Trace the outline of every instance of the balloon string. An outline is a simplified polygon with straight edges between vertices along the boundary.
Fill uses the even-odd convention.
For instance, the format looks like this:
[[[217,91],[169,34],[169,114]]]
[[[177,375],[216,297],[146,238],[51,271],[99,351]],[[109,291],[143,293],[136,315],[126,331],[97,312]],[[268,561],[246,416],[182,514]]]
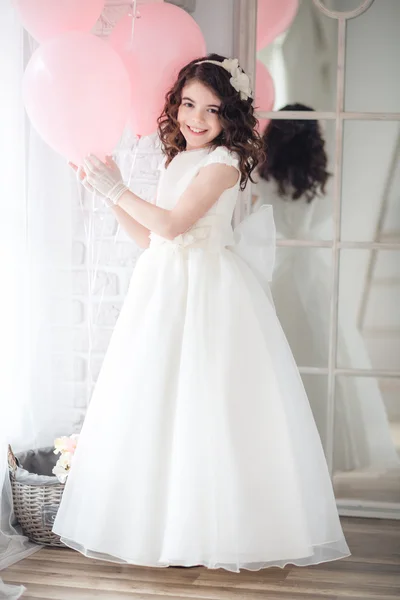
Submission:
[[[130,188],[131,181],[133,173],[133,171],[136,161],[138,150],[140,139],[139,137],[136,145],[132,161],[129,175],[128,182],[128,187]]]
[[[133,0],[132,5],[132,20],[131,39],[131,48],[133,51],[134,32],[135,28],[135,24],[137,16],[137,0]]]
[[[91,270],[93,262],[93,228],[94,198],[92,194],[91,205],[89,211],[86,211],[84,205],[84,199],[85,193],[84,189],[77,179],[77,191],[79,199],[79,203],[83,222],[85,238],[85,243],[87,251],[86,275],[87,279],[88,291],[86,322],[88,335],[87,368],[86,372],[88,377],[87,382],[87,403],[89,403],[92,384],[91,367],[90,365],[91,361],[93,345],[93,334],[92,327],[93,315],[92,292],[93,285],[92,283]]]
[[[88,334],[88,361],[87,365],[88,379],[88,402],[90,402],[90,393],[93,385],[91,362],[92,364],[93,336],[93,271],[93,255],[94,251],[93,234],[95,203],[95,198],[94,193],[92,193],[91,202],[91,207],[89,213],[89,219],[87,233],[88,265],[88,312],[87,316]]]

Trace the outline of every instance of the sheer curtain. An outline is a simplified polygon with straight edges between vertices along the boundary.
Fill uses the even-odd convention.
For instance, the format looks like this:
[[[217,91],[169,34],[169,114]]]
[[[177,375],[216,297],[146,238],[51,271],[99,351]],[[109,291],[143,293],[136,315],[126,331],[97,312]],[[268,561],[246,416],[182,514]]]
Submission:
[[[69,396],[73,393],[73,362],[71,320],[72,208],[79,200],[77,183],[65,160],[43,143],[26,118],[22,100],[22,79],[24,68],[34,48],[31,38],[24,32],[10,0],[5,0],[0,7],[0,131],[0,170],[1,190],[0,249],[1,271],[0,316],[1,321],[0,346],[1,370],[0,389],[0,570],[41,548],[28,542],[13,525],[11,493],[7,464],[7,443],[11,444],[15,452],[52,444],[55,437],[71,430],[73,414],[67,409]],[[0,585],[0,597],[18,598],[23,588]],[[72,382],[66,390],[62,387],[68,379]]]
[[[2,285],[0,297],[1,340],[0,345],[1,368],[0,471],[0,567],[4,568],[37,549],[13,528],[12,499],[7,464],[7,441],[23,440],[29,434],[31,418],[27,400],[28,377],[22,376],[26,362],[26,345],[20,342],[26,339],[27,329],[26,325],[27,307],[25,302],[27,286],[26,241],[27,221],[25,192],[27,183],[25,163],[27,148],[27,132],[21,98],[21,77],[24,61],[24,35],[9,2],[1,4],[0,21],[0,71],[2,83],[0,101],[1,128],[0,153],[2,192],[0,197],[2,217],[0,221],[0,236]],[[19,598],[25,588],[18,586],[6,586],[0,581],[0,596],[6,598]]]
[[[117,255],[124,240],[109,224],[107,209],[99,199],[84,193],[67,161],[49,148],[31,126],[23,107],[22,80],[25,67],[37,45],[23,29],[10,0],[0,1],[0,132],[0,168],[2,217],[0,221],[1,277],[0,312],[1,317],[0,346],[1,367],[0,388],[0,571],[41,548],[30,543],[13,527],[12,498],[7,465],[7,444],[11,444],[14,452],[51,445],[56,437],[78,431],[89,400],[93,383],[91,357],[100,311],[108,279],[98,281],[99,256],[106,272],[108,264],[117,265],[121,259],[121,290],[115,304],[123,300],[124,283],[140,250],[132,243],[123,249],[123,259]],[[150,136],[139,141],[128,132],[121,140],[115,154],[127,181],[131,182],[134,169],[136,174],[131,188],[149,200],[155,192],[160,150],[158,136]],[[0,586],[0,597],[18,598],[23,588],[7,590]],[[82,257],[76,258],[77,245],[82,251]]]

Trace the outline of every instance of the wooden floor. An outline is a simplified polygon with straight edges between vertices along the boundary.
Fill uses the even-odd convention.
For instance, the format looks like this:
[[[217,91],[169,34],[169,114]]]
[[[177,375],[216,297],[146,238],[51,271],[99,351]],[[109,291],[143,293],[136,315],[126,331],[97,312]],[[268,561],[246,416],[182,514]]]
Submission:
[[[381,471],[375,471],[371,470],[359,471],[356,470],[345,473],[335,473],[333,480],[336,500],[357,500],[382,502],[400,504],[400,468],[394,468]]]
[[[153,600],[289,600],[305,599],[326,600],[346,599],[357,600],[382,600],[400,598],[400,521],[372,519],[343,518],[342,523],[352,556],[348,558],[311,567],[301,567],[271,568],[256,572],[229,573],[222,570],[212,571],[204,568],[184,569],[169,568],[157,569],[126,566],[88,559],[69,549],[43,549],[2,572],[1,576],[6,583],[24,584],[27,589],[22,600],[38,599],[65,600],[116,600],[120,599]]]

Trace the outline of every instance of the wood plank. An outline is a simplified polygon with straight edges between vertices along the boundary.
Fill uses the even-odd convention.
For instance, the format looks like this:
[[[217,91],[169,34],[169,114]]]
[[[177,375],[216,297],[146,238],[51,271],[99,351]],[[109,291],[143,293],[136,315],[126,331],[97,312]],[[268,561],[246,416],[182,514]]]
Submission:
[[[136,600],[260,600],[384,600],[400,599],[400,521],[386,521],[377,519],[343,518],[342,525],[353,556],[344,559],[309,567],[287,566],[283,569],[274,567],[255,572],[243,571],[238,574],[220,570],[209,570],[201,567],[190,569],[140,567],[90,559],[68,548],[45,548],[2,572],[2,576],[5,582],[25,585],[26,591],[22,600],[36,599],[49,600],[122,600],[128,598]]]

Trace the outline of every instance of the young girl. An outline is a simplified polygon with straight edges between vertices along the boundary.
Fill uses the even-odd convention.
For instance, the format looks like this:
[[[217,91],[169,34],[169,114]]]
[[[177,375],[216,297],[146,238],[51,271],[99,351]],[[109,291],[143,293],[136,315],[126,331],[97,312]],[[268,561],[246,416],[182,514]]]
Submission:
[[[261,142],[254,129],[256,124],[248,78],[234,60],[212,55],[188,63],[167,95],[159,129],[165,156],[155,205],[147,203],[125,188],[117,164],[88,157],[79,173],[89,185],[131,219],[130,230],[146,250],[139,259],[89,407],[54,529],[66,544],[91,557],[132,564],[160,567],[201,565],[235,571],[275,566],[316,564],[350,555],[343,535],[323,451],[302,382],[273,307],[256,276],[237,250],[244,242],[233,237],[231,221],[239,190],[244,188],[257,165]]]

